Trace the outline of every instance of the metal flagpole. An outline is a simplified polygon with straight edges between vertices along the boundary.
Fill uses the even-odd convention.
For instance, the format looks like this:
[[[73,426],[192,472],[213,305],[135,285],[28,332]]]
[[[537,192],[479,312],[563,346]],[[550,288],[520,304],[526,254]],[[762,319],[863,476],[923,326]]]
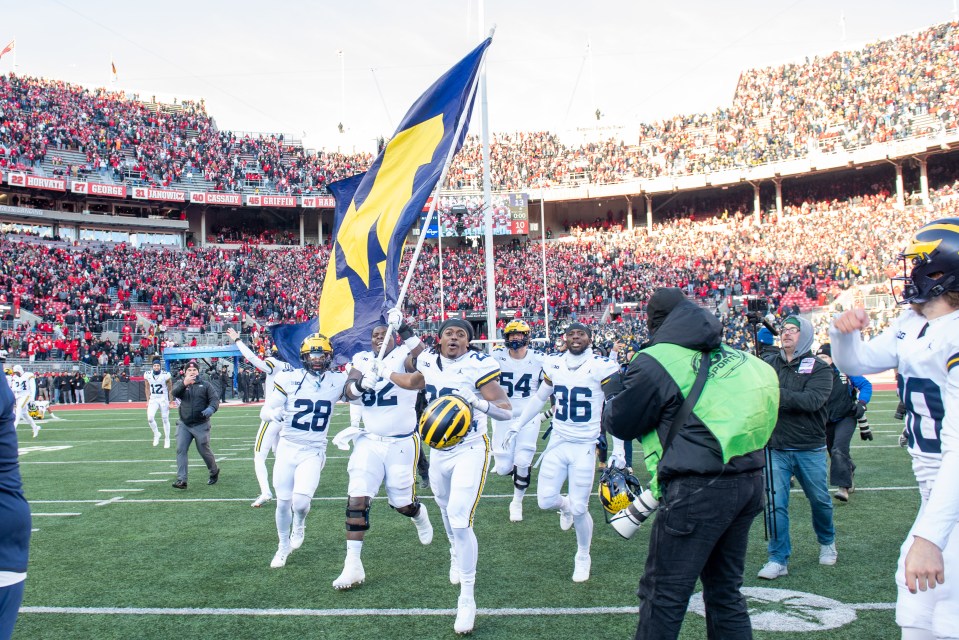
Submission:
[[[487,325],[487,339],[493,339],[496,335],[496,311],[493,236],[493,226],[489,140],[488,103],[485,63],[484,56],[479,78],[481,110],[481,130],[483,173],[483,209],[486,273]],[[485,26],[485,13],[484,0],[479,0],[478,5],[479,15],[478,19],[479,35],[481,39]],[[488,343],[487,351],[492,353],[492,343]],[[491,36],[495,28],[490,31]]]
[[[449,168],[456,149],[456,143],[460,138],[467,119],[461,116],[446,158],[443,170],[433,192],[433,197],[412,257],[403,283],[397,298],[396,308],[401,309],[417,262],[426,236],[426,232],[431,222],[437,207],[439,199],[439,191],[445,184]],[[389,326],[377,359],[382,360],[385,354],[387,344],[392,334],[393,327]],[[479,82],[474,81],[466,104],[472,104]],[[484,59],[488,48],[483,53]]]
[[[546,245],[544,201],[543,189],[540,187],[541,217],[540,223],[541,231],[542,258],[543,278],[544,317],[547,343],[547,349],[549,349],[550,342],[549,323],[549,302],[547,276]]]
[[[440,306],[441,311],[440,318],[441,323],[445,321],[445,298],[444,283],[443,268],[442,245],[442,241],[444,229],[441,214],[437,215],[438,227],[438,247],[439,269]]]

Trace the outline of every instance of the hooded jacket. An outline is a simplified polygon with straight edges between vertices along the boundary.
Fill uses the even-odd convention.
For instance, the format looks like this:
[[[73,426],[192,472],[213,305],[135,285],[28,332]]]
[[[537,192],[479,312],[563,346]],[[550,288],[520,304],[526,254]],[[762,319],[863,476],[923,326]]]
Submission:
[[[764,407],[766,423],[772,426],[778,401],[773,373],[752,356],[721,344],[722,326],[716,317],[684,297],[678,299],[667,297],[665,310],[658,307],[655,293],[648,311],[652,338],[629,364],[623,383],[623,390],[607,402],[604,420],[607,431],[624,440],[641,439],[655,430],[660,444],[664,442],[674,418],[685,399],[676,378],[651,352],[655,345],[672,345],[693,351],[688,358],[681,358],[687,377],[699,359],[698,352],[714,352],[714,364],[745,362],[750,358],[766,377],[766,389],[726,389],[720,376],[721,367],[713,374],[713,364],[702,396],[712,384],[714,389],[722,389],[725,397],[731,400],[723,406],[713,402],[710,408],[698,403],[658,463],[656,480],[662,483],[679,475],[711,475],[750,472],[764,468],[764,456],[761,445],[755,450],[731,458],[725,464],[721,444],[706,425],[716,421],[732,424],[738,419],[731,408],[737,393],[755,392],[762,395],[758,405]],[[644,456],[650,454],[644,441]]]
[[[776,370],[780,383],[780,403],[777,424],[769,443],[770,448],[788,450],[811,450],[824,448],[826,444],[827,401],[832,390],[833,376],[830,366],[815,356],[811,350],[814,337],[812,324],[807,320],[798,316],[791,316],[800,322],[800,331],[793,357],[787,361],[785,350],[765,356],[765,361]]]

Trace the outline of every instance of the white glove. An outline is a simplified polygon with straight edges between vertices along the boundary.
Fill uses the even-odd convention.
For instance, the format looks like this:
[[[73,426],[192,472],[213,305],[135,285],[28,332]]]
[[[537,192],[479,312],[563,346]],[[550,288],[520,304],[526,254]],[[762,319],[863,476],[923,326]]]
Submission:
[[[404,320],[404,316],[401,310],[394,307],[387,312],[387,321],[390,327],[392,327],[394,334]]]
[[[381,377],[371,372],[364,375],[361,380],[359,385],[361,390],[377,390],[377,384],[384,381]]]
[[[378,359],[374,359],[371,366],[370,373],[380,378],[388,379],[391,373],[394,373],[389,366],[382,360]]]
[[[626,465],[625,456],[619,453],[610,453],[607,458],[607,466],[610,467],[620,469],[624,469]]]
[[[456,391],[456,395],[460,396],[462,399],[475,408],[477,404],[479,399],[469,387],[463,386]]]
[[[504,451],[512,451],[512,444],[516,436],[520,430],[517,425],[512,425],[506,432],[502,442],[502,446]]]

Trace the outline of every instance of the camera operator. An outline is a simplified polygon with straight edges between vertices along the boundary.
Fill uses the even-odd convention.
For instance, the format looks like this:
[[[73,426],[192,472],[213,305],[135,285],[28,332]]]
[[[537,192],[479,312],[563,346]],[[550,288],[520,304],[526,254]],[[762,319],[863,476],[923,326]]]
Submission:
[[[659,504],[651,535],[645,571],[639,585],[640,619],[635,638],[662,640],[677,637],[698,578],[702,580],[709,638],[744,639],[753,637],[746,602],[741,592],[750,524],[763,509],[763,448],[773,430],[778,410],[779,384],[774,370],[756,357],[722,344],[722,326],[715,316],[688,300],[679,288],[658,289],[649,300],[647,320],[650,338],[628,367],[621,392],[608,399],[604,419],[608,432],[624,440],[641,438],[646,464],[653,478],[650,488],[611,520],[618,533],[629,538]]]

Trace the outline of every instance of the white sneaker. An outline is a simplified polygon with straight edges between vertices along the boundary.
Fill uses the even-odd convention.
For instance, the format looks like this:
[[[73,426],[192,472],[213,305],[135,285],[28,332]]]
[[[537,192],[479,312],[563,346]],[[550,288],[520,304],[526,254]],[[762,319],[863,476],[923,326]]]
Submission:
[[[838,555],[835,542],[828,545],[820,545],[819,563],[822,565],[831,566],[836,564]]]
[[[454,631],[458,634],[468,634],[472,632],[474,627],[476,611],[476,605],[474,599],[462,596],[458,600],[457,615],[454,624]]]
[[[272,500],[272,496],[269,494],[261,494],[251,505],[251,507],[257,508],[262,506]]]
[[[340,576],[333,581],[332,586],[337,590],[345,590],[350,589],[361,584],[365,581],[365,571],[361,561],[359,558],[354,559],[348,558],[344,564],[344,568]]]
[[[165,449],[169,449],[170,447],[170,440],[164,440],[164,447]]]
[[[511,522],[521,522],[523,519],[523,509],[522,502],[514,499],[511,502],[509,506],[509,518]]]
[[[280,547],[276,553],[270,564],[271,568],[279,568],[284,567],[292,549]]]
[[[299,549],[303,545],[305,534],[305,524],[300,526],[294,526],[290,538],[290,545],[293,550]]]
[[[583,555],[576,554],[574,562],[574,570],[572,578],[573,581],[579,583],[587,581],[590,576],[591,562],[591,558],[589,554]]]
[[[420,503],[420,511],[417,517],[412,519],[413,523],[416,528],[418,537],[421,544],[426,545],[430,544],[433,538],[433,528],[428,516],[428,513],[425,505]]]
[[[153,440],[152,446],[156,447],[159,443],[160,438],[159,434],[155,434]]]
[[[452,546],[450,549],[450,564],[449,579],[451,584],[456,585],[460,584],[460,577],[458,563],[458,561],[455,550]]]
[[[768,561],[757,574],[758,577],[763,579],[772,580],[782,576],[788,575],[788,571],[787,566],[773,561]]]
[[[559,513],[560,517],[560,524],[561,530],[566,531],[570,529],[573,526],[574,520],[573,514],[569,511],[560,509]]]

